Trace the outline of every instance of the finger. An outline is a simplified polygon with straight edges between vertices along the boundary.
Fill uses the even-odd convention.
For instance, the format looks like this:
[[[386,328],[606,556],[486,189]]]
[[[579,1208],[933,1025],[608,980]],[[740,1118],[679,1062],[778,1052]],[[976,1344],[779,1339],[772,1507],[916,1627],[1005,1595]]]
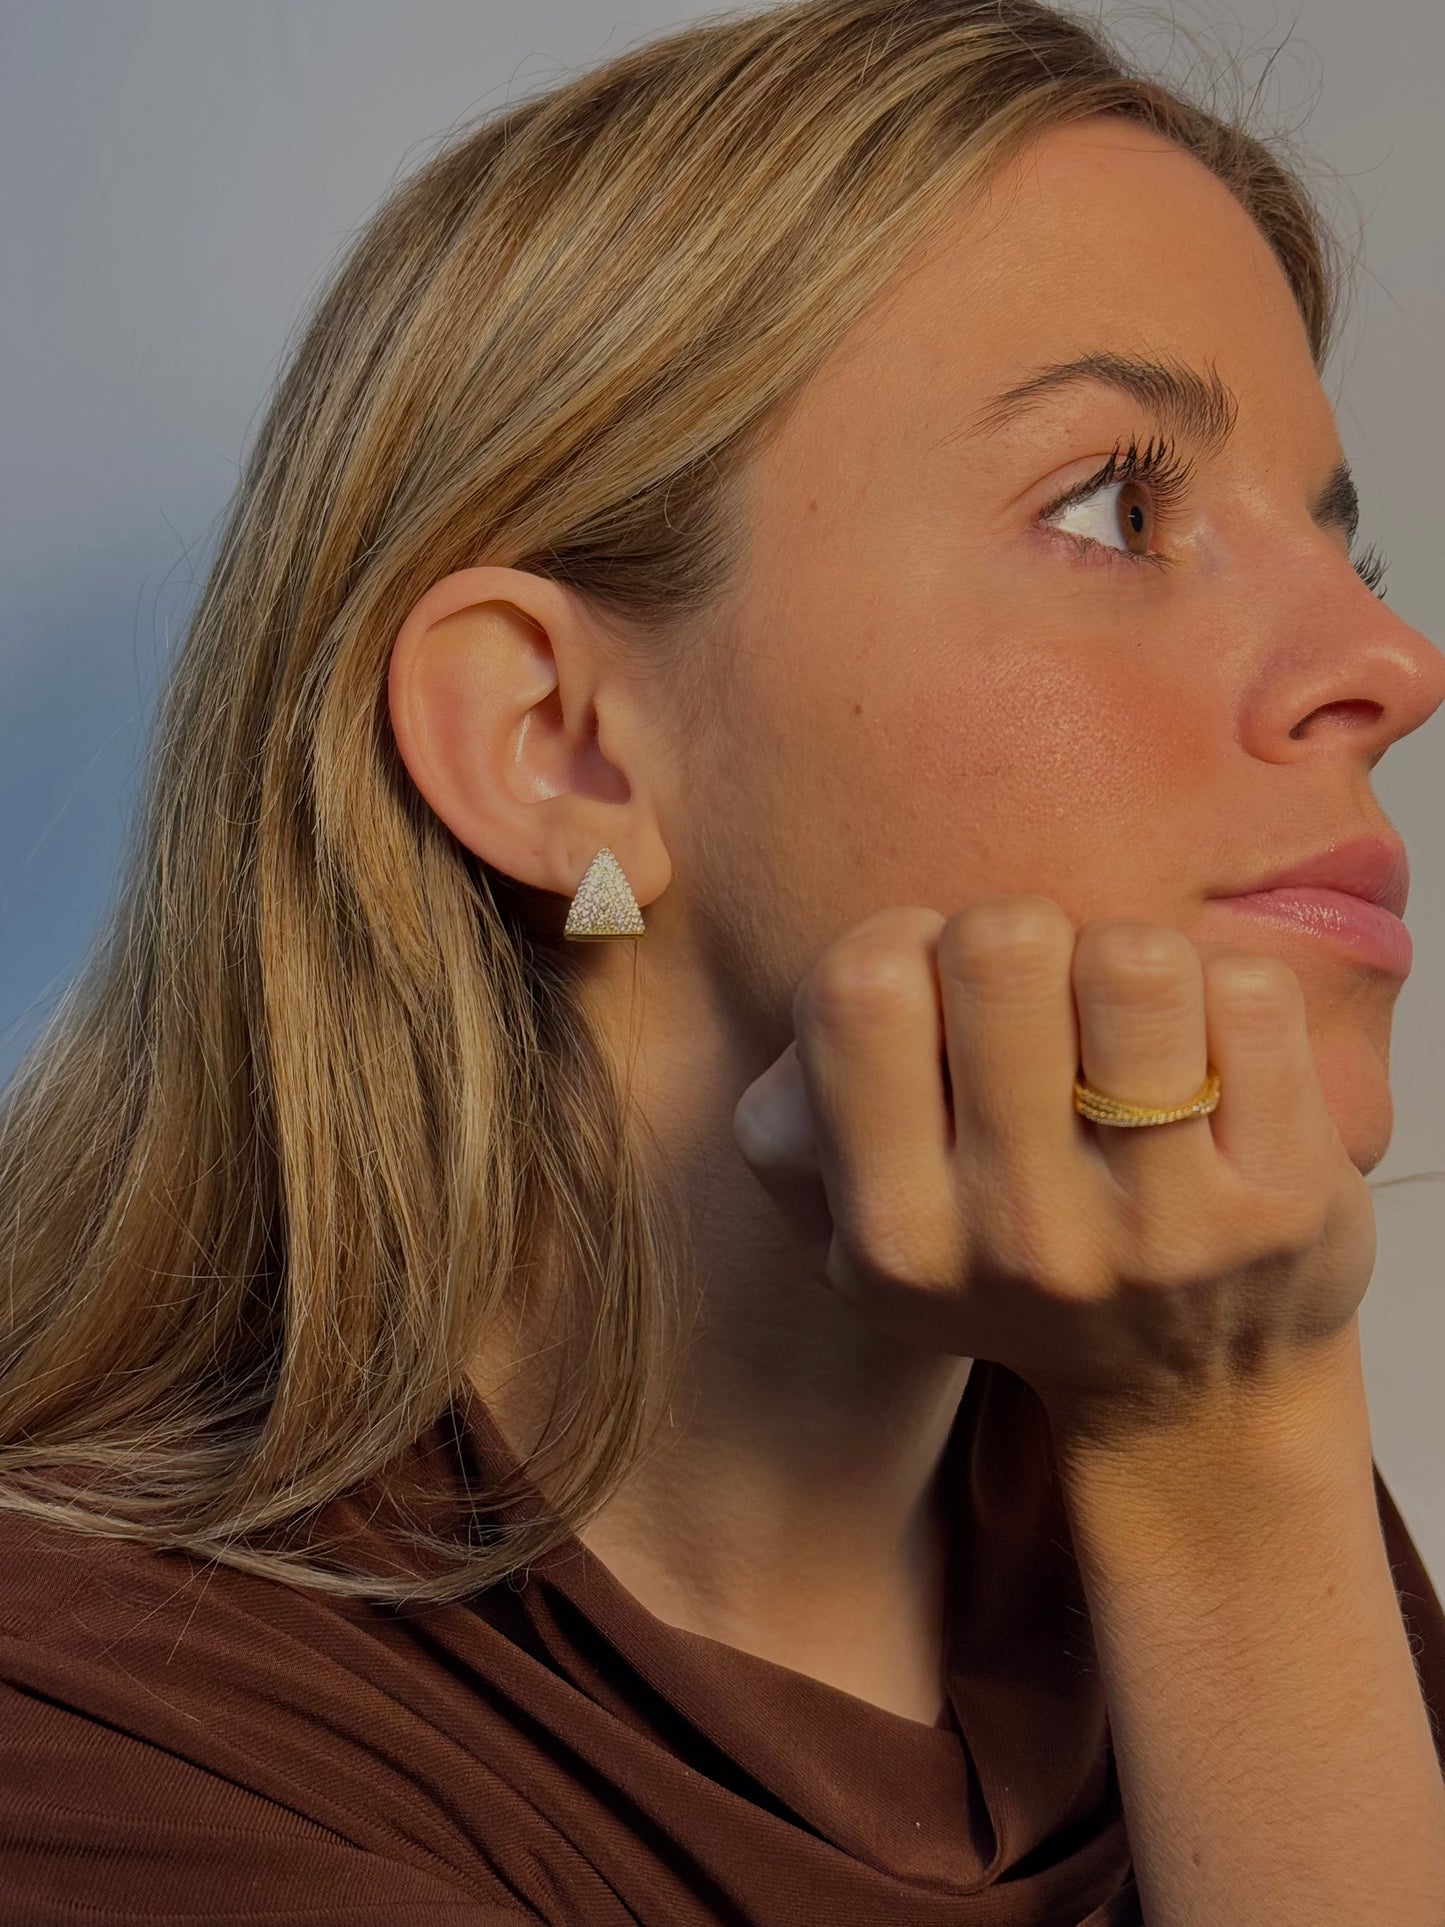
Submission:
[[[866,919],[829,947],[803,981],[794,1000],[797,1058],[813,1119],[819,1165],[834,1225],[845,1245],[865,1254],[875,1246],[880,1228],[899,1233],[911,1226],[924,1236],[940,1200],[952,1196],[948,1148],[950,1129],[941,1065],[943,1042],[935,957],[942,916],[927,907],[891,908]]]
[[[952,916],[939,938],[939,972],[955,1130],[956,1159],[965,1166],[986,1167],[1004,1195],[1012,1196],[1042,1170],[1061,1169],[1079,1150],[1071,1087],[1078,1063],[1078,1035],[1070,976],[1076,930],[1061,905],[1044,895],[1022,895],[977,899]]]
[[[1190,1103],[1202,1089],[1209,1063],[1202,962],[1194,944],[1181,932],[1163,926],[1117,920],[1095,920],[1080,928],[1072,964],[1083,1077],[1094,1090],[1139,1106],[1170,1109]],[[1166,1222],[1211,1193],[1217,1176],[1217,1157],[1208,1114],[1155,1126],[1119,1126],[1085,1121],[1106,1166],[1145,1217]]]
[[[1305,995],[1296,973],[1281,959],[1222,945],[1200,946],[1211,1058],[1221,1077],[1221,1104],[1212,1121],[1216,1152],[1252,1185],[1290,1190],[1320,1185],[1321,1158],[1334,1152],[1337,1134],[1322,1090],[1307,1028]]]

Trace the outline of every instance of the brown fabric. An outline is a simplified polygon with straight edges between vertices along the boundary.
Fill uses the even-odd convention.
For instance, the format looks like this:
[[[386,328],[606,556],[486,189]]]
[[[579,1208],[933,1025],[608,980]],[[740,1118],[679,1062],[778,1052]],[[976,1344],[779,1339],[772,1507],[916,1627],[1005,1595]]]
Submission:
[[[1094,1647],[1042,1410],[1030,1388],[1000,1365],[975,1362],[948,1447],[958,1524],[950,1549],[950,1708],[938,1726],[909,1721],[793,1671],[657,1621],[575,1539],[521,1581],[444,1608],[379,1609],[0,1514],[0,1919],[9,1927],[348,1923],[348,1927],[622,1927],[1127,1927],[1140,1921]],[[479,1399],[463,1393],[416,1446],[414,1491],[466,1510],[466,1493],[517,1467]],[[1445,1614],[1377,1468],[1380,1519],[1438,1737],[1445,1709]],[[355,1494],[327,1516],[358,1534],[356,1556],[373,1556],[376,1494]]]

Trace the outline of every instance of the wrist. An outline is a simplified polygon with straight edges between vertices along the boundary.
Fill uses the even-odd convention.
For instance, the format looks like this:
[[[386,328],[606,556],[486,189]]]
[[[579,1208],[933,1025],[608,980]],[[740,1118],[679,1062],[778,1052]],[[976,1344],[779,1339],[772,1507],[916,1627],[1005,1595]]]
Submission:
[[[1371,1477],[1372,1458],[1357,1318],[1277,1370],[1222,1382],[1171,1402],[1041,1395],[1049,1419],[1056,1461],[1063,1479],[1117,1484],[1120,1491],[1167,1482],[1185,1492],[1193,1482],[1205,1497],[1219,1480],[1232,1487],[1242,1478],[1261,1478],[1310,1490],[1352,1474]]]

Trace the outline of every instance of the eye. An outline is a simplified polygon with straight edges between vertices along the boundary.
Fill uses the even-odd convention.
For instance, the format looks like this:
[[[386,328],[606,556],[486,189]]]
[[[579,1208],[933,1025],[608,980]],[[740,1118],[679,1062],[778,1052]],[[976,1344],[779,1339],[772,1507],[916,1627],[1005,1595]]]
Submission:
[[[1164,569],[1171,565],[1169,556],[1151,547],[1163,523],[1167,530],[1174,505],[1184,498],[1191,482],[1192,464],[1178,455],[1172,442],[1152,440],[1141,450],[1136,440],[1117,445],[1100,469],[1055,498],[1038,515],[1039,522],[1070,538],[1080,562],[1104,562],[1112,552],[1133,563]],[[1373,546],[1351,565],[1367,587],[1383,600],[1382,579],[1389,564]]]
[[[1121,549],[1139,556],[1148,555],[1156,530],[1157,519],[1154,501],[1148,488],[1136,480],[1113,481],[1092,488],[1089,493],[1071,500],[1058,509],[1047,512],[1042,518],[1051,526],[1103,547]]]
[[[1055,498],[1041,513],[1039,521],[1070,538],[1082,561],[1104,561],[1112,553],[1131,563],[1165,568],[1169,558],[1152,546],[1173,505],[1183,497],[1191,481],[1191,463],[1180,458],[1170,442],[1151,440],[1143,449],[1132,439],[1126,449],[1118,444],[1100,468]]]

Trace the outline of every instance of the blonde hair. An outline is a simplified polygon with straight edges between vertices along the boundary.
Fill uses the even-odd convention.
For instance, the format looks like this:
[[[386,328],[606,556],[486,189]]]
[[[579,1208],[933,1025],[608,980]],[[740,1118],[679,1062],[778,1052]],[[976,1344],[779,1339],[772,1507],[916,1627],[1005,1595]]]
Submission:
[[[730,604],[745,574],[735,482],[758,438],[890,280],[1022,142],[1088,114],[1120,114],[1182,145],[1227,184],[1273,245],[1321,366],[1336,306],[1335,242],[1296,175],[1259,137],[1129,68],[1096,30],[1032,0],[804,0],[688,27],[481,121],[397,185],[363,229],[306,321],[251,449],[165,695],[119,897],[81,973],[6,1090],[0,1128],[4,1342],[0,1362],[0,1506],[83,1530],[178,1548],[261,1575],[373,1600],[452,1600],[542,1557],[604,1504],[646,1447],[681,1354],[676,1309],[696,1297],[679,1197],[639,1154],[640,1122],[578,1006],[583,949],[559,941],[562,903],[487,870],[420,801],[391,739],[384,684],[400,623],[432,581],[482,561],[538,572],[584,597],[636,674],[662,678],[687,719],[703,719]],[[522,1469],[549,1487],[548,1514],[492,1539],[398,1531],[428,1575],[354,1572],[299,1537],[330,1499],[380,1474],[441,1413],[544,1248],[582,1344],[576,1385]]]

